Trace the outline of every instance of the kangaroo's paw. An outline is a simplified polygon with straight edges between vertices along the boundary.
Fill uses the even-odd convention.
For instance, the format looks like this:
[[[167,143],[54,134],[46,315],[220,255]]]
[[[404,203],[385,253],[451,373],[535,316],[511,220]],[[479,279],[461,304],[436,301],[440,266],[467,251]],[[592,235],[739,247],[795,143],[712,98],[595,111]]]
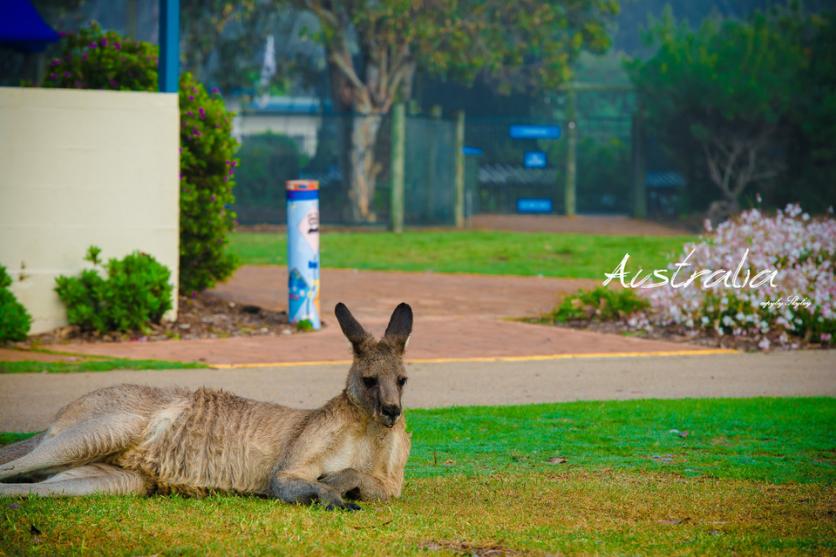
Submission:
[[[353,511],[360,510],[362,507],[351,501],[347,501],[342,498],[340,493],[332,487],[326,485],[320,484],[321,486],[318,496],[320,504],[324,505],[326,510],[338,510]]]
[[[328,503],[325,507],[326,510],[331,511],[339,509],[350,512],[362,510],[361,506],[351,501],[343,501],[337,504],[333,503]]]

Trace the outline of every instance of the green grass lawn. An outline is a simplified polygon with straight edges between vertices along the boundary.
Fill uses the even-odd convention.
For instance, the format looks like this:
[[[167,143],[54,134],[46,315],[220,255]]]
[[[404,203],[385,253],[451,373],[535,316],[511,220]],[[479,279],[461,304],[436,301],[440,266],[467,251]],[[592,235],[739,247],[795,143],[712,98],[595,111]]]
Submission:
[[[694,238],[687,236],[605,236],[574,234],[525,233],[501,231],[408,231],[401,234],[366,232],[323,232],[321,239],[321,259],[324,267],[376,270],[426,271],[489,274],[534,275],[574,278],[602,278],[604,272],[613,270],[628,251],[631,256],[630,270],[639,267],[646,269],[662,268],[679,256],[684,243]],[[286,239],[283,233],[261,233],[239,232],[231,235],[230,250],[246,264],[286,264]]]
[[[47,362],[30,360],[16,361],[0,361],[0,373],[56,373],[93,372],[119,370],[162,370],[207,368],[206,364],[198,362],[187,362],[156,360],[138,360],[118,358],[97,358],[93,359],[80,359],[76,361],[69,361]]]
[[[215,496],[199,500],[176,497],[1,500],[0,505],[0,546],[10,553],[219,554],[342,554],[346,555],[455,554],[497,555],[502,550],[524,553],[691,554],[831,553],[836,551],[836,520],[834,514],[836,467],[836,400],[820,399],[731,399],[570,403],[507,407],[476,407],[409,411],[408,420],[414,443],[403,498],[389,503],[368,504],[358,513],[329,512],[250,497]]]

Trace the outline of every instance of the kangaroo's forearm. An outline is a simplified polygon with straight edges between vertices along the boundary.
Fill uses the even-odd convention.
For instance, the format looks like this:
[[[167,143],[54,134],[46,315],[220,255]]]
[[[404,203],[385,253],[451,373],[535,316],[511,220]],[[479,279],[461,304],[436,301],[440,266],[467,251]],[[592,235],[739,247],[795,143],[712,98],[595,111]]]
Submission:
[[[288,473],[277,473],[269,480],[269,494],[287,503],[308,504],[318,501],[327,507],[344,508],[350,510],[355,510],[359,508],[352,503],[344,502],[339,492],[330,486],[317,481],[308,480]]]

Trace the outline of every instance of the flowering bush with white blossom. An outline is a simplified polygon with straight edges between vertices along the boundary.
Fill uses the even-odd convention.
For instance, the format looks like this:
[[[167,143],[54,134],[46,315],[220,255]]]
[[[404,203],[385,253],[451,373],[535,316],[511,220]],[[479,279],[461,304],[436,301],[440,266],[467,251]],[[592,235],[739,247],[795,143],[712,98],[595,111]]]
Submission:
[[[776,345],[787,348],[797,347],[801,342],[833,345],[836,328],[834,301],[836,294],[836,221],[830,213],[824,218],[812,218],[797,205],[790,205],[770,217],[755,209],[749,210],[722,224],[713,233],[709,224],[701,241],[684,246],[684,254],[693,253],[680,274],[688,275],[701,269],[736,269],[748,248],[748,256],[740,274],[745,277],[747,270],[753,278],[759,271],[777,269],[776,279],[757,288],[732,288],[722,284],[707,289],[698,281],[686,287],[673,288],[670,283],[659,288],[641,291],[650,301],[651,309],[641,316],[630,319],[630,325],[637,328],[672,327],[681,329],[691,336],[715,335],[721,337],[731,336],[738,341],[746,341],[764,350]]]

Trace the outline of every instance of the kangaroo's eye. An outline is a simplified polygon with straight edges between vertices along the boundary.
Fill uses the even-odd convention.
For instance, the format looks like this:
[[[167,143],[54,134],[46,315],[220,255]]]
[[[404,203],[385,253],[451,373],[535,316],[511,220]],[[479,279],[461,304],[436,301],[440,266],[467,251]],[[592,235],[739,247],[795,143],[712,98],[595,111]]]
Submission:
[[[405,377],[399,377],[397,381],[398,385],[401,387],[403,387],[407,382],[407,378]]]
[[[364,385],[368,388],[372,388],[376,386],[379,380],[375,377],[363,377],[363,381]]]

